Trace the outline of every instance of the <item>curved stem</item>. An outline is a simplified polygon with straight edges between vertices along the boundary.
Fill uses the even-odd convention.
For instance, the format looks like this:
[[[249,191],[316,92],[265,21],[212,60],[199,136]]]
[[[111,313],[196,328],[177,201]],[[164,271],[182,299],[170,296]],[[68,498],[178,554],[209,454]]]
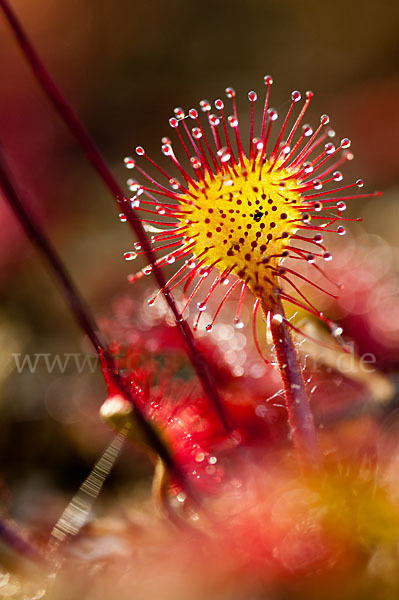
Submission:
[[[107,384],[111,383],[122,396],[134,406],[136,421],[149,445],[162,459],[177,479],[183,488],[189,488],[189,496],[195,497],[183,472],[172,456],[168,447],[152,425],[145,417],[141,410],[134,392],[120,376],[114,359],[99,337],[97,324],[87,308],[68,272],[41,228],[27,211],[18,191],[12,180],[2,155],[0,146],[0,187],[8,204],[14,213],[29,239],[45,259],[61,288],[71,311],[82,331],[88,336],[100,358],[103,374]]]
[[[39,84],[49,100],[85,153],[88,160],[110,192],[114,199],[118,208],[118,212],[122,210],[141,245],[151,265],[154,276],[174,316],[177,327],[185,344],[187,353],[206,394],[213,404],[224,428],[227,432],[231,432],[231,426],[227,417],[222,400],[211,375],[206,359],[197,347],[192,331],[181,315],[177,307],[172,295],[166,285],[166,280],[161,269],[157,266],[155,257],[147,238],[141,222],[125,197],[124,192],[109,168],[84,125],[50,76],[18,19],[6,0],[0,0],[0,5],[21,49]]]
[[[289,329],[286,323],[285,313],[281,302],[276,303],[272,310],[262,301],[262,307],[265,314],[270,316],[269,322],[279,369],[283,385],[289,422],[294,443],[302,469],[307,472],[317,469],[320,465],[321,457],[317,434],[314,421],[305,387],[302,371]]]

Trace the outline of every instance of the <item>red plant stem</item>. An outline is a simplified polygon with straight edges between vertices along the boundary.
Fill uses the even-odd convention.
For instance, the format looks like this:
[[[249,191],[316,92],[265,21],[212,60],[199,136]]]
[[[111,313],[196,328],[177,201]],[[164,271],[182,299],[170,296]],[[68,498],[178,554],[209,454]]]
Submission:
[[[67,303],[72,313],[83,332],[88,336],[100,358],[103,369],[103,375],[112,381],[113,385],[124,398],[132,404],[135,410],[135,417],[137,424],[151,448],[160,456],[169,470],[176,478],[184,489],[187,490],[188,484],[184,475],[172,456],[167,446],[150,423],[146,420],[139,406],[134,392],[119,375],[116,364],[105,345],[101,341],[97,333],[98,329],[96,322],[89,312],[76,287],[64,265],[39,225],[28,213],[9,173],[0,149],[0,188],[3,192],[5,198],[31,242],[40,252],[48,264],[63,292]],[[193,492],[188,489],[190,497],[195,498]]]
[[[305,387],[302,371],[289,329],[285,321],[285,314],[282,305],[278,302],[271,313],[270,326],[278,365],[283,384],[289,423],[291,428],[293,441],[297,452],[299,461],[304,472],[308,473],[318,469],[320,465],[321,458],[317,435],[313,417]],[[270,309],[263,304],[263,309],[266,315]]]
[[[157,265],[155,257],[151,247],[147,240],[145,232],[141,222],[133,210],[122,189],[113,175],[87,130],[52,79],[43,64],[22,26],[6,0],[0,0],[0,5],[23,53],[37,80],[47,97],[85,153],[88,160],[109,190],[116,202],[118,208],[122,210],[139,241],[152,267],[154,276],[174,316],[177,327],[185,344],[189,358],[203,387],[205,393],[214,405],[223,426],[228,433],[232,430],[219,393],[211,375],[206,359],[197,347],[195,340],[190,328],[179,312],[172,295],[166,285],[166,281],[162,271]]]

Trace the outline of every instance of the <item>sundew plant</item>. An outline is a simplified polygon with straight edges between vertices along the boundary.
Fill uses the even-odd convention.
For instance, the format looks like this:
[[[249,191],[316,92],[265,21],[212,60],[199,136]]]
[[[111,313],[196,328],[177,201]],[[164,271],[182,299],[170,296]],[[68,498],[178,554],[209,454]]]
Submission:
[[[204,132],[197,109],[188,110],[188,118],[196,125],[190,130],[184,111],[180,108],[175,109],[176,117],[170,118],[170,126],[176,130],[182,155],[191,168],[185,168],[173,148],[171,140],[163,139],[162,151],[171,161],[182,180],[173,177],[149,157],[140,145],[135,154],[144,158],[159,171],[161,183],[150,175],[131,156],[124,159],[128,169],[135,168],[147,181],[145,186],[130,178],[129,187],[136,194],[131,198],[132,208],[141,210],[143,226],[153,234],[150,239],[153,249],[167,251],[155,265],[177,264],[176,272],[154,297],[148,300],[151,305],[166,288],[172,291],[184,282],[185,299],[182,315],[192,301],[200,296],[204,285],[216,271],[216,276],[197,305],[196,329],[212,295],[220,286],[228,285],[211,323],[206,324],[206,330],[211,331],[222,306],[236,288],[241,286],[234,326],[241,327],[240,314],[247,290],[254,296],[254,331],[256,336],[256,315],[260,305],[270,326],[277,359],[284,384],[288,412],[293,435],[299,454],[307,454],[313,466],[318,460],[317,441],[302,378],[288,329],[298,330],[285,316],[283,301],[299,306],[327,323],[335,336],[341,331],[333,322],[318,311],[298,287],[298,279],[313,283],[301,273],[301,262],[306,261],[330,280],[317,263],[318,259],[330,261],[332,256],[324,244],[325,234],[346,234],[342,222],[349,221],[341,215],[346,209],[346,201],[360,196],[351,194],[353,188],[363,187],[363,179],[347,185],[335,185],[344,178],[338,168],[352,158],[349,139],[343,138],[337,147],[330,140],[336,133],[328,127],[329,117],[323,114],[316,129],[302,122],[313,95],[310,90],[296,118],[291,115],[301,99],[300,91],[292,91],[291,104],[273,143],[268,147],[273,125],[278,119],[278,112],[269,106],[272,78],[265,75],[266,95],[260,127],[255,130],[254,110],[257,94],[252,90],[248,95],[251,106],[249,149],[245,154],[233,87],[226,88],[226,93],[231,102],[231,115],[227,116],[222,99],[215,100],[216,115],[212,113],[210,101],[202,100],[200,106],[207,117],[208,135]],[[132,282],[151,272],[154,266],[149,265],[129,278]],[[133,260],[142,252],[136,243],[136,251],[124,253],[127,260]],[[313,282],[315,287],[331,295],[330,291]],[[289,267],[286,262],[288,258],[294,259]]]
[[[120,248],[126,262],[144,258],[145,266],[129,274],[125,297],[97,323],[48,236],[27,208],[21,183],[13,180],[5,147],[0,152],[0,191],[26,235],[48,265],[75,320],[96,351],[107,392],[97,417],[109,424],[112,439],[55,522],[47,523],[46,534],[23,530],[4,513],[0,521],[0,536],[11,557],[2,567],[0,595],[18,598],[182,598],[265,599],[322,598],[396,598],[398,591],[398,540],[399,517],[397,424],[389,427],[378,417],[394,403],[396,384],[375,369],[366,369],[334,314],[318,309],[313,292],[337,302],[348,273],[330,270],[335,254],[346,253],[335,240],[346,233],[347,222],[360,220],[344,216],[349,201],[379,197],[381,192],[359,191],[364,185],[362,178],[346,183],[341,169],[353,158],[350,139],[337,137],[324,113],[315,125],[307,123],[313,92],[293,91],[287,109],[280,114],[272,105],[272,76],[265,76],[261,103],[255,90],[248,93],[249,127],[243,128],[234,88],[226,87],[227,102],[201,100],[198,109],[176,108],[169,121],[172,136],[162,138],[162,158],[156,159],[141,146],[123,160],[129,172],[126,190],[116,179],[85,128],[53,80],[9,4],[0,0],[0,8],[37,82],[85,154],[115,202],[120,221],[132,229],[132,249]],[[152,490],[135,482],[107,505],[107,516],[95,514],[103,487],[125,447],[136,447],[135,459],[146,455],[153,465]],[[248,342],[263,370],[255,377],[236,372],[224,359],[215,331],[219,321],[225,325],[226,340],[239,352]],[[154,294],[144,298],[138,281],[148,276],[158,288]],[[341,365],[345,355],[354,363],[349,376]],[[152,318],[163,298],[167,316]]]

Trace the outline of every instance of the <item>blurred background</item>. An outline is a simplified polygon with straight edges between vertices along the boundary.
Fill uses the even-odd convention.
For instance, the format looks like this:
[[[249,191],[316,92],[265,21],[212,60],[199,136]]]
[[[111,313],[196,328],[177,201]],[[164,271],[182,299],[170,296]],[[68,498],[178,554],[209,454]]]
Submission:
[[[266,0],[226,1],[138,0],[68,0],[12,0],[12,4],[49,70],[94,137],[121,183],[127,178],[122,159],[141,143],[154,158],[160,155],[160,138],[170,132],[168,121],[176,105],[189,109],[204,98],[224,97],[225,86],[235,86],[244,121],[248,116],[247,92],[253,88],[263,100],[263,76],[270,73],[274,78],[272,105],[282,112],[288,107],[290,91],[313,89],[315,97],[306,120],[315,125],[321,113],[328,113],[339,138],[351,137],[355,160],[344,171],[349,181],[360,176],[366,181],[364,191],[384,190],[383,198],[353,202],[350,213],[364,218],[355,235],[371,234],[372,250],[378,247],[387,277],[398,253],[398,209],[399,71],[399,4],[393,0],[382,0],[378,3],[355,0],[314,1]],[[1,501],[22,521],[36,520],[46,501],[36,491],[53,488],[72,494],[110,435],[95,415],[106,394],[99,372],[86,369],[79,376],[73,366],[63,374],[42,369],[17,371],[13,353],[76,353],[89,351],[51,278],[0,197],[0,398],[0,457]],[[132,292],[126,281],[131,268],[121,255],[132,247],[133,240],[127,226],[120,222],[111,198],[35,82],[4,19],[0,13],[0,139],[10,167],[32,211],[38,216],[70,269],[92,310],[99,316],[112,314],[115,298]],[[390,279],[392,301],[383,310],[391,323],[399,321],[394,312],[397,279]],[[392,370],[391,346],[386,346],[380,363]],[[129,456],[116,468],[131,474],[132,462]],[[138,474],[148,472],[147,464],[135,466]],[[52,496],[52,510],[57,517],[63,504],[57,507]],[[17,502],[22,492],[25,502]]]

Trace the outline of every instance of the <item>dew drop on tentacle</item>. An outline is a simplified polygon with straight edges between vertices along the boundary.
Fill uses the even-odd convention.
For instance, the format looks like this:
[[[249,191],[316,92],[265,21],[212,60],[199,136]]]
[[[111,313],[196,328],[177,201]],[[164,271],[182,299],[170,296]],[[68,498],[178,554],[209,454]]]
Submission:
[[[278,112],[274,108],[270,108],[268,111],[268,114],[270,121],[276,121],[278,118]]]
[[[258,152],[261,152],[263,149],[263,143],[261,139],[260,138],[254,137],[252,141],[253,141],[254,146]]]
[[[335,152],[336,148],[334,144],[330,142],[329,141],[326,145],[325,143],[325,153],[327,154],[331,154]]]
[[[125,260],[130,261],[131,261],[137,258],[137,253],[132,251],[127,251],[129,252],[125,252],[123,256]]]
[[[312,135],[313,133],[313,128],[308,124],[304,124],[302,127],[303,135],[306,137],[308,137]]]
[[[296,103],[300,101],[301,99],[301,94],[300,92],[296,90],[297,91],[293,91],[291,95],[291,99]]]
[[[333,177],[334,181],[339,182],[343,180],[343,176],[342,172],[338,171],[336,171],[333,173]]]
[[[163,145],[162,143],[161,149],[162,153],[166,156],[170,156],[173,154],[172,147],[170,143],[164,143]]]
[[[219,158],[222,163],[226,163],[230,161],[231,159],[231,154],[226,147],[224,147],[217,151],[217,154]]]
[[[336,338],[340,337],[343,333],[343,328],[335,323],[330,323],[330,328],[332,336]]]
[[[257,101],[257,93],[254,91],[250,91],[248,94],[248,98],[250,102],[254,102]]]
[[[210,115],[209,116],[209,121],[212,126],[216,127],[220,124],[220,120],[216,115],[212,114]]]
[[[198,127],[194,127],[192,130],[192,133],[195,139],[200,140],[202,136],[202,132],[201,131]]]
[[[135,179],[129,178],[126,182],[127,186],[130,191],[134,191],[135,190],[137,185],[137,181]]]
[[[185,114],[184,110],[180,107],[176,107],[175,109],[174,107],[174,112],[176,116],[179,120],[181,120],[185,118]]]
[[[313,189],[318,190],[322,189],[323,185],[323,184],[320,179],[315,179],[313,182]]]
[[[182,188],[181,184],[178,179],[174,177],[169,180],[169,183],[172,188],[172,189],[177,190]]]
[[[211,110],[211,105],[209,101],[205,99],[200,101],[200,107],[203,112],[210,112]]]
[[[135,166],[135,160],[130,156],[128,156],[124,158],[124,163],[127,169],[133,169]]]

